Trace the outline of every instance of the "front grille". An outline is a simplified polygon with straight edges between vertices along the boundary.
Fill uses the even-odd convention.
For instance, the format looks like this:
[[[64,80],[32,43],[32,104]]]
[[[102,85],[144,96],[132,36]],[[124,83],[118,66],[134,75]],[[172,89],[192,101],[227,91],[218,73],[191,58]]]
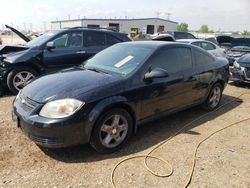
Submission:
[[[35,109],[35,108],[40,104],[32,100],[27,97],[26,97],[21,93],[19,97],[20,97],[19,102],[20,100],[21,107],[24,111],[29,112]]]
[[[43,144],[61,144],[63,143],[63,139],[62,138],[46,137],[36,136],[28,133],[28,137],[35,142]]]

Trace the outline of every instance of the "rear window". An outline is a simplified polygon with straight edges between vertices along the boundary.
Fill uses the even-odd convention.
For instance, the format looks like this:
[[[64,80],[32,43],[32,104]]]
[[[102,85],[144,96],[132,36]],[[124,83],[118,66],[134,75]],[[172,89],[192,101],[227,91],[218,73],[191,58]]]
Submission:
[[[180,32],[175,32],[174,35],[175,39],[195,39],[195,38],[192,34],[183,32],[184,33]]]
[[[250,38],[237,38],[239,39],[234,39],[232,42],[232,46],[249,46],[250,48]]]

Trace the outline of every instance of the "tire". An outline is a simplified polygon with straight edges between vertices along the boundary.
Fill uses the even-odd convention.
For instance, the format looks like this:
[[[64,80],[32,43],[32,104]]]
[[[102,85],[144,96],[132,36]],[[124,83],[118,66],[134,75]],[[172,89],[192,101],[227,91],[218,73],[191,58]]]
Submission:
[[[103,114],[100,117],[97,121],[93,129],[90,141],[90,145],[98,152],[104,154],[111,153],[118,150],[128,141],[132,134],[133,130],[133,123],[131,115],[125,110],[120,108],[114,108]]]
[[[208,111],[212,111],[217,108],[218,108],[219,105],[221,100],[222,95],[223,87],[220,83],[217,83],[213,85],[206,100],[202,105],[202,108]]]
[[[8,74],[7,79],[7,83],[8,87],[13,94],[18,94],[19,90],[26,86],[31,80],[38,76],[38,73],[34,70],[32,68],[26,67],[19,67],[21,68],[14,69]],[[18,85],[19,84],[21,85]]]

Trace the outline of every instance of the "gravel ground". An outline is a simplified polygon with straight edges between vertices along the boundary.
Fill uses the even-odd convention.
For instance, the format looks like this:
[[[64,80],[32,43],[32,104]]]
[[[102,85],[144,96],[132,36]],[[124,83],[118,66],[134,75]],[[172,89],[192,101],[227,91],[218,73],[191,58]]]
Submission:
[[[110,174],[115,164],[126,157],[146,154],[159,143],[167,139],[176,131],[192,120],[206,113],[198,107],[193,108],[141,126],[139,128],[137,133],[123,149],[113,154],[105,155],[98,154],[88,145],[72,147],[67,149],[51,150],[40,148],[32,142],[19,130],[11,119],[11,106],[14,96],[0,97],[0,187],[111,187],[110,178]],[[213,132],[229,124],[250,116],[249,112],[250,106],[250,95],[244,95],[240,101],[239,99],[223,108],[194,123],[184,132],[178,135],[152,154],[168,160],[173,166],[174,172],[172,176],[167,178],[158,178],[153,176],[145,170],[143,163],[143,159],[135,159],[122,164],[115,173],[115,180],[118,187],[183,187],[188,178],[192,162],[192,154],[198,142]],[[197,155],[197,161],[192,181],[190,187],[236,187],[245,188],[250,187],[250,120],[227,129],[215,135],[201,146]],[[223,96],[222,104],[234,99],[243,92],[250,92],[248,87],[244,85],[231,85],[227,86]],[[149,166],[158,171],[163,172],[168,169],[164,165],[153,160],[149,160]]]

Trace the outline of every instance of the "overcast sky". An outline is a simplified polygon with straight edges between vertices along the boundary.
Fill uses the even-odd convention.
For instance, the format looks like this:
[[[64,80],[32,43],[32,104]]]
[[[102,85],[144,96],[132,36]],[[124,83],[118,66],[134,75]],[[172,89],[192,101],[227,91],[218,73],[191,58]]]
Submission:
[[[178,22],[185,22],[189,24],[189,29],[195,30],[200,28],[201,24],[207,24],[211,30],[232,31],[237,31],[250,30],[250,0],[122,0],[124,1],[118,0],[6,0],[1,1],[0,10],[0,23],[3,28],[3,24],[9,24],[14,26],[18,26],[22,29],[25,25],[28,30],[32,24],[33,29],[37,29],[50,28],[50,21],[66,19],[70,16],[71,19],[75,19],[79,17],[94,18],[123,18],[126,16],[129,18],[156,17],[156,12],[161,12],[160,17],[163,18],[168,18],[167,13],[171,13],[170,20]]]

